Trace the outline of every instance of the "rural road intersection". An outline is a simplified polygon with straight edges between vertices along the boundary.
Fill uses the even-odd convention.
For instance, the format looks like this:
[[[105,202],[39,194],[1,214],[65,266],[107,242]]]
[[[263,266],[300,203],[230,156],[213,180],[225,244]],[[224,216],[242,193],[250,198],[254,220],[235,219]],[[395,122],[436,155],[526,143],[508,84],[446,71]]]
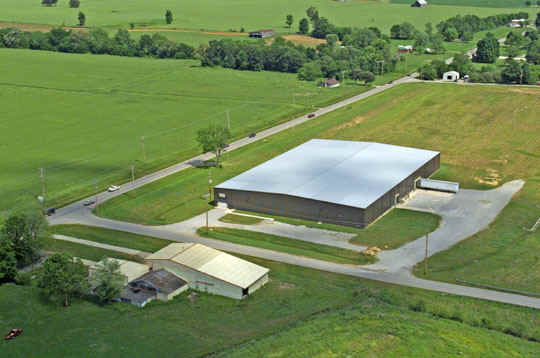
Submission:
[[[100,218],[93,215],[90,208],[84,207],[84,199],[58,209],[54,215],[48,218],[50,225],[69,224],[78,224],[101,227],[182,242],[196,242],[222,250],[321,270],[412,287],[524,306],[540,309],[540,299],[531,297],[434,281],[423,280],[413,276],[410,271],[413,265],[423,259],[424,237],[416,240],[398,249],[386,251],[379,254],[380,262],[365,267],[333,263],[247,246],[199,237],[183,223],[161,226],[148,226]],[[434,198],[425,193],[419,193],[405,204],[405,208],[435,212],[443,218],[442,225],[430,235],[430,255],[447,248],[481,230],[489,224],[523,185],[523,181],[514,181],[489,191],[481,191],[463,190],[455,196]],[[124,184],[117,192],[104,192],[97,195],[100,203],[170,175],[192,167],[193,162],[212,159],[214,154],[206,153],[137,179],[133,182]],[[364,93],[315,111],[316,117],[328,113],[379,93],[400,84],[419,81],[413,77],[405,77],[391,83],[376,87]],[[234,150],[313,119],[306,115],[260,132],[253,138],[242,138],[230,144],[228,150]],[[349,243],[341,238],[334,246],[348,248]],[[328,244],[326,233],[320,237],[322,243]],[[199,226],[203,226],[202,220]]]

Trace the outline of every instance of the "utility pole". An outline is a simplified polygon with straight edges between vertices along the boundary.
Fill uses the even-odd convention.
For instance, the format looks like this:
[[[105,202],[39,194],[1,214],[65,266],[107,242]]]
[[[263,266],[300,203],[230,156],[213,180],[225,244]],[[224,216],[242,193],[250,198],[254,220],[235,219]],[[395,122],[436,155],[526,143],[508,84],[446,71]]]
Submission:
[[[40,177],[42,185],[42,193],[43,203],[45,200],[46,191],[45,180],[45,171],[43,167],[41,168],[40,169]]]
[[[208,198],[210,202],[211,200],[211,186],[212,182],[211,175],[211,169],[209,169],[208,190],[209,196]],[[206,231],[208,234],[209,230],[209,210],[206,210]]]
[[[379,60],[375,62],[379,65],[379,75],[382,75],[383,71],[383,66],[385,61],[383,60]]]
[[[96,215],[98,212],[98,191],[97,180],[95,177],[94,181],[95,191],[95,205]]]
[[[344,85],[345,83],[345,70],[342,70],[342,81]]]
[[[230,131],[230,110],[226,110],[227,122],[227,126]]]
[[[424,268],[424,275],[427,275],[428,263],[428,247],[429,233],[426,234],[425,247],[425,251]]]
[[[134,184],[135,179],[134,170],[135,166],[133,164],[131,167],[131,171],[132,187]]]
[[[145,137],[143,136],[141,136],[141,142],[143,154],[143,159],[145,163],[146,160],[145,143],[144,144]]]

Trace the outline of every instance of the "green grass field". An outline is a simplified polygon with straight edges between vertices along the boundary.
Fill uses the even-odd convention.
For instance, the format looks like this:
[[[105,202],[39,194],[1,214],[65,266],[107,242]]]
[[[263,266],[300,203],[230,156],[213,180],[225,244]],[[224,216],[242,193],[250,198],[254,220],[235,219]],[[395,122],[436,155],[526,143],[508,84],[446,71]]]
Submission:
[[[320,15],[326,17],[338,26],[377,26],[386,31],[393,25],[405,21],[410,22],[421,28],[428,22],[436,23],[442,20],[457,15],[473,14],[484,16],[514,11],[515,8],[510,9],[469,6],[472,1],[458,1],[459,6],[429,6],[423,9],[411,8],[409,1],[405,4],[391,4],[386,2],[368,1],[337,2],[329,0],[299,0],[295,1],[279,0],[271,2],[256,0],[248,2],[241,0],[220,1],[210,0],[187,0],[180,3],[173,0],[161,0],[157,3],[140,0],[125,1],[117,0],[89,0],[82,2],[80,9],[69,9],[68,0],[59,0],[58,6],[50,8],[41,7],[39,1],[29,0],[3,0],[1,8],[0,21],[41,24],[64,25],[77,25],[77,13],[82,10],[86,16],[86,25],[94,26],[128,27],[129,23],[166,27],[164,16],[166,9],[171,9],[175,19],[169,27],[224,31],[239,30],[243,27],[248,31],[264,28],[273,28],[280,32],[288,31],[285,27],[285,15],[292,14],[295,19],[294,29],[297,29],[298,20],[305,16],[305,10],[312,5],[318,8]],[[511,1],[509,6],[513,8],[516,2]],[[532,14],[536,10],[531,8],[527,10]],[[483,5],[487,0],[481,0]]]
[[[219,221],[227,223],[237,224],[244,225],[255,225],[260,223],[264,220],[258,218],[246,216],[230,214],[227,214],[219,219]]]
[[[314,228],[340,232],[344,232],[356,234],[356,236],[350,240],[351,243],[364,246],[377,246],[382,249],[394,249],[399,247],[426,234],[435,230],[439,226],[440,218],[436,215],[428,213],[403,209],[394,209],[385,215],[365,229],[360,229],[326,223],[320,223],[312,221],[264,214],[244,212],[254,215],[259,215],[271,218],[277,221],[293,225],[301,225]]]
[[[106,257],[115,258],[133,261],[142,261],[138,257],[114,251],[89,246],[66,241],[59,240],[48,237],[43,239],[44,250],[51,252],[64,252],[69,254],[74,257],[77,257],[94,261],[99,261]]]
[[[80,225],[58,225],[49,228],[49,232],[53,234],[60,234],[86,240],[122,247],[138,250],[151,253],[157,251],[171,243],[171,241],[167,240],[139,235],[126,232],[96,227],[91,227]]]
[[[230,121],[233,137],[238,138],[258,129],[269,127],[303,112],[308,112],[312,105],[323,105],[366,90],[363,86],[350,85],[336,90],[325,90],[317,88],[314,83],[298,81],[294,74],[226,70],[221,68],[201,68],[198,61],[161,60],[89,55],[75,55],[36,51],[2,49],[0,53],[0,103],[5,113],[0,122],[2,141],[0,145],[0,182],[2,182],[0,210],[9,208],[22,194],[27,193],[34,197],[42,192],[39,168],[44,167],[48,206],[57,205],[94,192],[94,179],[101,190],[114,182],[121,182],[130,180],[130,166],[135,165],[136,176],[194,156],[201,152],[195,140],[196,131],[212,122],[226,124],[226,111],[230,110]]]
[[[272,335],[258,341],[248,343],[224,352],[216,357],[263,357],[272,352],[271,357],[382,357],[386,358],[417,357],[451,357],[455,356],[472,357],[534,357],[538,352],[538,343],[522,344],[521,340],[511,337],[503,337],[497,332],[481,330],[450,321],[436,320],[425,314],[412,315],[392,308],[380,308],[375,311],[361,307],[355,307],[323,315],[316,319],[301,323],[289,330]]]
[[[328,138],[372,141],[439,150],[441,154],[442,166],[434,178],[459,181],[462,188],[489,189],[513,179],[525,179],[525,189],[499,217],[490,232],[482,235],[478,246],[506,247],[511,238],[523,234],[523,226],[531,227],[540,215],[540,209],[535,203],[540,202],[540,146],[536,136],[540,129],[537,114],[540,110],[540,89],[532,88],[481,86],[460,86],[449,84],[423,84],[403,85],[271,137],[265,141],[252,144],[227,154],[223,169],[212,171],[212,177],[217,184],[304,142],[312,138]],[[207,189],[208,171],[203,169],[189,169],[106,202],[100,210],[101,215],[116,219],[149,224],[162,224],[180,221],[207,210],[207,203],[201,197]],[[526,244],[513,245],[511,254],[503,254],[504,250],[495,250],[492,256],[475,254],[473,240],[465,241],[459,255],[463,262],[477,260],[466,276],[457,278],[489,284],[532,290],[540,281],[540,270],[528,270],[540,250],[539,241],[532,239]],[[513,265],[511,277],[489,273],[497,264],[500,271],[510,263]],[[452,255],[454,248],[431,259],[434,268],[441,255]],[[508,260],[503,267],[494,256]],[[443,262],[451,270],[452,259]],[[483,280],[483,276],[489,276],[489,283]]]
[[[464,356],[529,356],[538,350],[538,344],[502,333],[506,332],[530,339],[540,340],[540,317],[535,310],[390,285],[253,258],[244,257],[252,262],[269,268],[271,281],[249,298],[241,301],[203,294],[192,303],[184,293],[168,303],[152,302],[143,309],[125,304],[117,304],[102,306],[87,301],[77,300],[68,308],[54,306],[43,300],[36,288],[7,284],[0,286],[0,326],[5,327],[21,327],[25,330],[21,336],[10,342],[0,341],[2,356],[25,357],[40,352],[40,357],[98,357],[168,356],[197,357],[215,353],[232,354],[236,348],[251,355],[272,340],[279,344],[288,342],[293,337],[298,337],[297,343],[309,338],[320,337],[313,343],[296,347],[299,354],[313,347],[313,353],[324,347],[318,356],[327,358],[327,352],[335,352],[335,356],[345,356],[350,349],[359,350],[371,344],[374,357],[385,357],[400,351],[405,356],[426,356],[457,355],[457,351],[467,352]],[[271,351],[286,352],[289,347],[275,344]],[[241,346],[258,342],[263,346]],[[415,312],[416,307],[423,307],[424,312]],[[350,347],[344,346],[346,340],[350,342]],[[406,348],[407,344],[418,346]]]
[[[299,240],[262,233],[244,230],[233,229],[220,227],[212,227],[207,233],[206,228],[200,228],[197,233],[204,237],[212,238],[237,244],[252,246],[275,251],[327,261],[346,264],[362,265],[376,262],[373,258],[351,250]]]

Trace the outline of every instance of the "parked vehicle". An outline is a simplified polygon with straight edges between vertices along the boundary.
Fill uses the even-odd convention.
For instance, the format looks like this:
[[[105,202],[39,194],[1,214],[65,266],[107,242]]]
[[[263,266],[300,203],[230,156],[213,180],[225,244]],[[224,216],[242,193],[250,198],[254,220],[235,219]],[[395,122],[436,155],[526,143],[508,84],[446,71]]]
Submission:
[[[48,216],[50,216],[54,214],[55,212],[55,208],[49,208],[45,210],[45,214]]]
[[[257,135],[255,133],[251,133],[251,135],[250,133],[248,137],[251,138],[253,138]]]
[[[111,185],[108,189],[108,192],[114,192],[120,189],[120,187],[115,185]]]
[[[14,328],[9,331],[8,334],[6,334],[4,339],[6,340],[10,340],[18,336],[22,333],[22,328]]]
[[[316,116],[314,115],[316,114],[312,113],[308,115],[308,118],[312,118]]]

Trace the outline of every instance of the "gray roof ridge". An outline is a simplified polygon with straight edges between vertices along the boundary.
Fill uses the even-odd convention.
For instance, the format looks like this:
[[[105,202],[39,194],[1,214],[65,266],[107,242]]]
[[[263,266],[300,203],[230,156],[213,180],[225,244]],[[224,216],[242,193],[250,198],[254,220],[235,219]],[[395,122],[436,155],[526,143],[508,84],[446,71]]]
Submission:
[[[336,164],[332,166],[327,168],[316,175],[313,176],[311,180],[308,181],[301,184],[292,190],[291,192],[295,192],[299,189],[319,179],[325,173],[329,172],[339,166],[344,162],[357,155],[366,148],[371,145],[373,145],[373,142],[359,142],[362,143],[368,144],[367,145],[358,150],[354,151],[354,153],[346,157],[342,160],[336,162]],[[317,192],[319,193],[321,192],[323,188],[320,188],[322,189]],[[327,188],[330,184],[324,187],[325,188]],[[348,141],[351,142],[355,142],[353,141]],[[330,140],[325,140],[328,141]]]

